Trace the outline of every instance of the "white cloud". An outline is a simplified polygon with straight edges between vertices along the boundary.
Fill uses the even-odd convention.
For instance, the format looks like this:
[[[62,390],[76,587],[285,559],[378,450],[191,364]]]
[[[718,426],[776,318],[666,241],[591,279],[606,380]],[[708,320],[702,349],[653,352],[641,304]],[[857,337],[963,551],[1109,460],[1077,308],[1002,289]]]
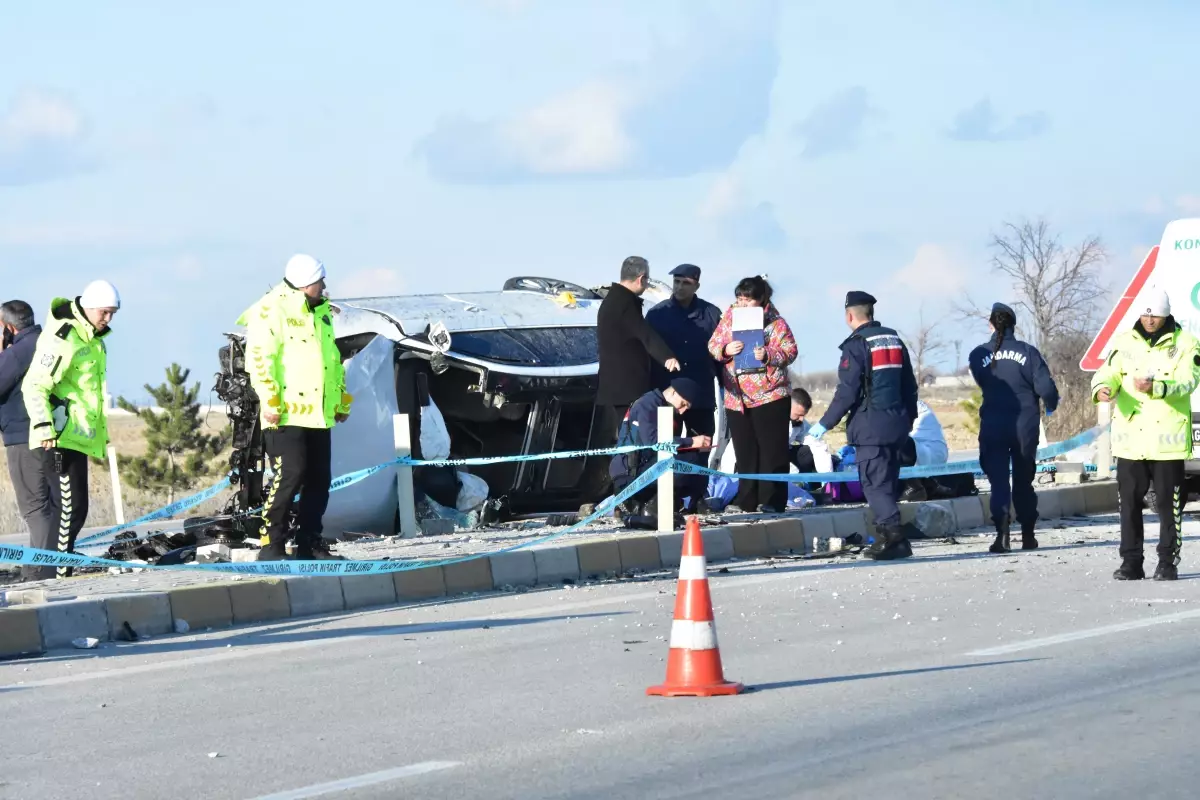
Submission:
[[[1176,200],[1176,208],[1181,212],[1188,215],[1200,215],[1200,196],[1196,195],[1183,195]]]
[[[1154,196],[1147,200],[1143,207],[1143,213],[1150,215],[1161,215],[1166,211],[1167,207],[1163,200],[1160,196]]]
[[[754,202],[750,199],[741,179],[732,170],[718,176],[698,209],[699,218],[716,224],[715,229],[725,241],[737,247],[770,251],[780,251],[786,248],[789,236],[778,221],[774,204],[766,201]]]
[[[7,109],[0,117],[0,185],[21,185],[50,180],[91,166],[81,149],[87,138],[87,127],[82,111],[63,94],[47,90],[28,88],[19,92],[11,101]]]
[[[633,145],[625,130],[625,116],[633,105],[628,92],[610,82],[594,82],[573,89],[511,119],[501,128],[501,135],[511,147],[516,158],[535,174],[572,174],[611,171],[624,166],[633,152]]]
[[[951,254],[947,248],[937,244],[927,243],[919,246],[912,260],[893,274],[890,283],[891,288],[898,289],[915,296],[944,298],[959,295],[963,292],[966,282],[966,272],[960,261]]]
[[[742,183],[738,177],[731,172],[726,172],[717,177],[701,205],[698,213],[702,219],[710,220],[719,219],[728,215],[740,204],[744,203],[744,194]]]
[[[0,120],[0,143],[12,146],[20,146],[30,140],[43,137],[69,140],[81,136],[84,127],[83,118],[79,110],[63,96],[39,90],[27,89],[20,92],[12,102],[7,113]]]
[[[443,116],[414,146],[414,153],[424,160],[434,177],[447,182],[488,184],[541,181],[563,177],[679,177],[726,168],[747,138],[764,131],[770,110],[770,92],[780,63],[777,42],[779,0],[745,0],[732,6],[685,4],[678,37],[661,40],[638,62],[615,64],[595,79],[527,108],[487,120],[460,113]],[[721,122],[713,123],[713,108],[721,109]]]
[[[342,276],[334,274],[328,277],[330,295],[336,298],[344,298],[373,297],[394,295],[405,291],[406,283],[398,270],[381,267],[358,269]]]

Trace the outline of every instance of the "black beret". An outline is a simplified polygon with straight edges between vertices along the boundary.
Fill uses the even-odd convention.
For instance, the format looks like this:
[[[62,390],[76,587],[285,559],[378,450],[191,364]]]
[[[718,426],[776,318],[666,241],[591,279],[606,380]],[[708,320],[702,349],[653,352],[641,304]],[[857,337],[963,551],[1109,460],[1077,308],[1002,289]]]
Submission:
[[[702,272],[698,266],[690,264],[681,264],[670,271],[670,275],[692,279],[698,281]]]
[[[1015,310],[1003,303],[997,302],[993,304],[991,311],[992,315],[999,314],[1007,314],[1013,317],[1014,321],[1016,318]]]
[[[869,305],[874,305],[877,301],[873,296],[866,292],[855,290],[847,293],[846,298],[845,307]]]

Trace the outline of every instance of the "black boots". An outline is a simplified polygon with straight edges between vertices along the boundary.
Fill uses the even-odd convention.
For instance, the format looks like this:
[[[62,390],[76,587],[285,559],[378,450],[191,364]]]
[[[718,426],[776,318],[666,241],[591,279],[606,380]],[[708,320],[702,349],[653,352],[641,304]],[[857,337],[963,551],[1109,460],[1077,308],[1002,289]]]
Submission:
[[[1022,550],[1033,550],[1038,548],[1038,542],[1035,536],[1035,528],[1033,523],[1022,523]]]
[[[272,543],[262,546],[257,555],[257,561],[280,561],[288,559],[284,543]]]
[[[912,548],[900,525],[876,526],[876,534],[874,542],[862,552],[866,557],[875,560],[895,560],[912,556]]]
[[[1006,517],[995,521],[995,525],[997,532],[996,538],[988,550],[995,554],[1009,553],[1011,549],[1010,540],[1010,520]]]
[[[1153,576],[1153,580],[1158,581],[1173,581],[1178,579],[1178,574],[1176,565],[1171,561],[1165,561],[1160,559]]]
[[[314,541],[302,542],[297,542],[295,557],[296,560],[304,561],[321,560],[345,560],[344,557],[333,554],[328,545],[323,538],[319,537]]]
[[[1146,578],[1142,558],[1136,557],[1125,557],[1121,566],[1112,574],[1115,580],[1141,580]],[[1152,579],[1158,581],[1174,581],[1178,579],[1178,571],[1173,559],[1164,560],[1160,557]]]
[[[1011,552],[1011,546],[1010,521],[1007,517],[995,522],[997,533],[995,540],[988,550],[992,553],[999,554]],[[1038,542],[1035,536],[1035,528],[1033,523],[1022,523],[1022,550],[1033,550],[1038,548]]]
[[[1119,568],[1113,574],[1114,579],[1123,581],[1132,580],[1141,580],[1145,578],[1142,558],[1136,558],[1126,557]]]

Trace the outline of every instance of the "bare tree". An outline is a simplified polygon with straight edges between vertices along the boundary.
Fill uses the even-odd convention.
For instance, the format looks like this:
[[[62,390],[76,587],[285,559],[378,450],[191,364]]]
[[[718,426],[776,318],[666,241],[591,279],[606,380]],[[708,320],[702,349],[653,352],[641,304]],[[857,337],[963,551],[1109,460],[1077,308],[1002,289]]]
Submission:
[[[1016,296],[1012,303],[1018,313],[1019,325],[1039,350],[1047,350],[1055,338],[1094,330],[1100,300],[1108,294],[1100,279],[1107,254],[1099,237],[1088,237],[1075,247],[1065,247],[1044,218],[1017,223],[1005,222],[1000,233],[993,235],[990,244],[992,270],[1008,277]],[[954,307],[962,318],[988,318],[988,311],[979,307],[969,297]]]
[[[1046,220],[1040,219],[1006,222],[990,242],[992,270],[1008,278],[1015,296],[1010,302],[1018,316],[1018,333],[1043,353],[1062,394],[1062,403],[1048,430],[1049,435],[1072,434],[1095,421],[1087,393],[1088,382],[1078,363],[1098,326],[1101,301],[1108,293],[1100,274],[1108,255],[1099,237],[1088,237],[1074,247],[1065,246]],[[988,318],[988,313],[967,297],[965,301],[954,308],[962,318]]]
[[[901,333],[911,357],[918,385],[922,384],[931,365],[937,361],[937,356],[948,348],[948,341],[944,339],[939,330],[943,320],[939,318],[932,322],[926,322],[924,305],[920,309],[917,327],[910,333]]]

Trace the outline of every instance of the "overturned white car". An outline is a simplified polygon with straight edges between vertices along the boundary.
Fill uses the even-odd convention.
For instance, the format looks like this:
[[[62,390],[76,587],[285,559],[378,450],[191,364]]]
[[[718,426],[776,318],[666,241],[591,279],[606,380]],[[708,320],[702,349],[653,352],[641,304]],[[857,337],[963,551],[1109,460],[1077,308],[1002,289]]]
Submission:
[[[355,398],[353,415],[333,432],[333,472],[335,477],[394,459],[393,414],[408,413],[414,458],[432,460],[532,454],[585,450],[592,446],[598,363],[596,327],[597,310],[607,287],[591,289],[555,279],[519,277],[508,280],[500,291],[341,299],[332,300],[337,343],[346,362],[347,389]],[[420,467],[413,471],[417,491],[444,507],[466,512],[486,506],[484,518],[501,519],[542,512],[571,511],[602,498],[607,485],[607,457],[507,462],[470,468]],[[257,520],[236,515],[261,503],[262,457],[256,402],[242,363],[242,333],[233,332],[222,352],[216,392],[228,403],[235,430],[231,477],[239,492],[230,507],[242,535],[257,536]],[[397,490],[393,468],[332,494],[325,521],[327,538],[347,531],[394,532],[397,518]],[[671,294],[665,285],[654,281],[646,294],[646,309]]]

